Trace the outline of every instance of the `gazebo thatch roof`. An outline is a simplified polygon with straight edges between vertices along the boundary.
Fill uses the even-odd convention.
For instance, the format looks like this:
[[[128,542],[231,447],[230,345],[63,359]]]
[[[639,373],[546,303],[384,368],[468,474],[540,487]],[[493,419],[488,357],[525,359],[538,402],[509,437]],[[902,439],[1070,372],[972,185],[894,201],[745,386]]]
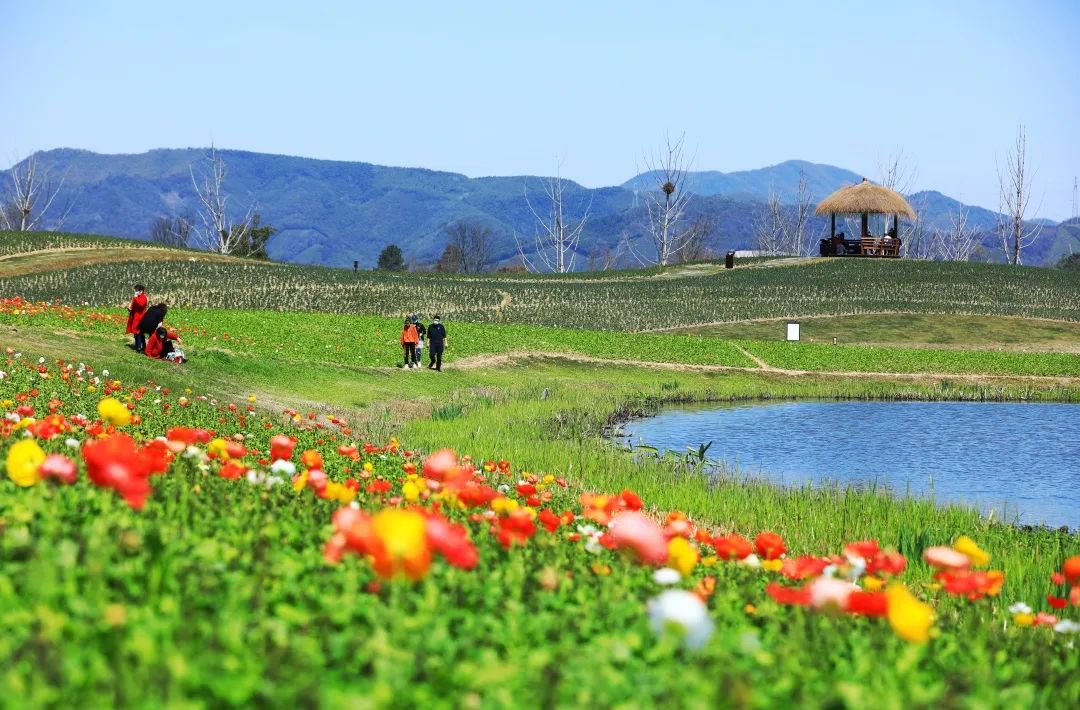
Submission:
[[[823,200],[816,209],[816,215],[841,214],[888,214],[901,215],[913,220],[916,219],[916,214],[904,197],[890,189],[870,182],[864,178],[861,183],[844,187],[836,191]]]

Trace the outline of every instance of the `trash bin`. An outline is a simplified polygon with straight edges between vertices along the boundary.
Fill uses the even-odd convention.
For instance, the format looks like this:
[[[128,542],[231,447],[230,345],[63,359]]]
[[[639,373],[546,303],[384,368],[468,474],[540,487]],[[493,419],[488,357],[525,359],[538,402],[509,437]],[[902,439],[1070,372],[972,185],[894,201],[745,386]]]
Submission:
[[[725,268],[730,269],[734,268],[735,251],[729,251],[726,253]]]

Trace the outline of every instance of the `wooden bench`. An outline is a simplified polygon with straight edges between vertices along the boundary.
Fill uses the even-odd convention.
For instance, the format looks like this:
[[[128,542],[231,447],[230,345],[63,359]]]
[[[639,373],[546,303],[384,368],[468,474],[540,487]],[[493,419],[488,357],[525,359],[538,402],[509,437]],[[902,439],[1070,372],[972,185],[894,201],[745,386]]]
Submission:
[[[888,239],[873,237],[862,237],[860,240],[860,256],[867,256],[890,257],[899,257],[899,250],[902,243],[900,239]]]

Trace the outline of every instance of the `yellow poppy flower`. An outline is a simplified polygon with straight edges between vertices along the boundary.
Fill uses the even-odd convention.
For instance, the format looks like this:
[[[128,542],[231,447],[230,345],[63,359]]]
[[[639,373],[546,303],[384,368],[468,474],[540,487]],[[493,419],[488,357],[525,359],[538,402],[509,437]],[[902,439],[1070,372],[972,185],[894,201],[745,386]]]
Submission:
[[[9,450],[6,462],[7,474],[10,479],[19,486],[28,487],[36,484],[40,479],[39,469],[47,456],[34,439],[23,439],[12,446]]]
[[[885,591],[888,604],[888,619],[894,631],[901,637],[909,641],[921,643],[930,639],[934,616],[932,608],[912,595],[903,584],[894,584]]]
[[[98,413],[102,420],[117,426],[125,426],[129,424],[131,420],[131,414],[127,407],[115,398],[109,397],[99,401],[97,408]]]

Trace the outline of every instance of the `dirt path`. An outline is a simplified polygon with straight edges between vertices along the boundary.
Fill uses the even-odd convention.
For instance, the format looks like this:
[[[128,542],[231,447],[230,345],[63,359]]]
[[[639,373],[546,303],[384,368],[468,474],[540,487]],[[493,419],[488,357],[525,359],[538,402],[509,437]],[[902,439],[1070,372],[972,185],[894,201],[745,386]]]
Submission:
[[[914,382],[959,381],[974,384],[1030,383],[1080,387],[1080,377],[1021,375],[962,374],[924,372],[914,373],[864,372],[858,371],[820,371],[788,369],[773,367],[748,352],[742,351],[760,366],[752,367],[655,362],[629,359],[612,359],[569,353],[550,353],[535,351],[523,351],[515,353],[470,356],[447,364],[453,368],[466,370],[511,365],[519,361],[538,360],[560,360],[588,364],[599,364],[629,366],[668,371],[699,372],[732,372],[761,373],[794,377],[810,376],[855,378]]]
[[[962,316],[1018,319],[1050,323],[1075,324],[1076,321],[1035,316],[1015,315],[1007,315],[997,316],[974,312],[941,313],[921,311],[889,310],[879,310],[877,311],[860,311],[856,313],[828,313],[798,316],[788,316],[705,322],[673,327],[657,328],[639,330],[633,332],[642,333],[679,333],[689,329],[719,326],[728,326],[751,323],[780,323],[801,318],[809,320],[824,320],[834,318],[843,318],[867,316]]]

